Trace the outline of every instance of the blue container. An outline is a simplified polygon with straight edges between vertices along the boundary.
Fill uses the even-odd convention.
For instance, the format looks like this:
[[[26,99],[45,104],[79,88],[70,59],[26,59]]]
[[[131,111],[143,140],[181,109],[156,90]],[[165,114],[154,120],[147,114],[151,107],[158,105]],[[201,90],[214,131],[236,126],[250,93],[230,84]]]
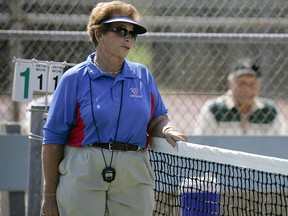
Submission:
[[[220,195],[216,193],[207,192],[191,193],[193,192],[189,193],[182,193],[181,196],[182,216],[207,216],[218,215],[220,212]]]
[[[181,198],[182,216],[205,216],[220,215],[220,188],[215,179],[212,173],[206,173],[205,176],[193,178],[187,178],[182,182],[181,193]]]

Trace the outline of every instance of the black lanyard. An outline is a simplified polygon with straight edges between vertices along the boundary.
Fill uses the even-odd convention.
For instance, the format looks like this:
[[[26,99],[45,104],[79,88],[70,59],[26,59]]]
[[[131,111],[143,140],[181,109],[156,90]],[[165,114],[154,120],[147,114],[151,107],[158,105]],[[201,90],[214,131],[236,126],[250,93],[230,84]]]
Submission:
[[[106,167],[103,169],[102,174],[103,180],[107,182],[111,182],[115,179],[116,173],[115,169],[111,167],[113,158],[113,155],[114,151],[112,151],[111,160],[110,159],[110,164],[108,167],[105,158],[102,147],[101,150],[103,156],[104,162]],[[91,105],[92,117],[96,131],[97,136],[99,141],[100,144],[101,142],[100,137],[96,123],[94,112],[93,100],[92,89],[91,79],[89,76],[90,86],[90,99]],[[123,80],[122,85],[120,103],[120,107],[119,109],[117,122],[116,129],[115,140],[113,141],[117,141],[118,131],[122,109],[123,93],[124,91],[124,87]]]

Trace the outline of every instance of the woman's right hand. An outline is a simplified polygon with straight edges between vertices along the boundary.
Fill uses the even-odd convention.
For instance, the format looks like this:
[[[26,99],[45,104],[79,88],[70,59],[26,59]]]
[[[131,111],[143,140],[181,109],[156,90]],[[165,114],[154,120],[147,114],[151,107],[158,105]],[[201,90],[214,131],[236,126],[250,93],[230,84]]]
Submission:
[[[63,159],[64,151],[64,145],[54,144],[46,144],[42,146],[42,162],[43,178],[44,176],[43,183],[43,197],[41,209],[42,214],[46,216],[59,216],[60,214],[58,208],[56,196],[57,187],[59,180],[59,165],[62,159]]]
[[[57,203],[56,195],[45,195],[44,193],[42,202],[41,211],[43,216],[59,216],[59,213]]]

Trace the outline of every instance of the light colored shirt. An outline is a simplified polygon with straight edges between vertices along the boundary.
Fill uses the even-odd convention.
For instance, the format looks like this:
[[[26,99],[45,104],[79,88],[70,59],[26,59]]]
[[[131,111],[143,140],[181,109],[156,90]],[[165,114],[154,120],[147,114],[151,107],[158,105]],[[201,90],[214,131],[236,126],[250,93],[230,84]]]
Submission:
[[[212,99],[208,101],[203,105],[196,123],[196,126],[194,132],[195,135],[287,135],[287,127],[283,117],[276,108],[275,104],[270,100],[263,98],[257,96],[254,100],[254,104],[249,114],[245,115],[241,114],[230,91],[227,92],[227,93],[215,99]]]

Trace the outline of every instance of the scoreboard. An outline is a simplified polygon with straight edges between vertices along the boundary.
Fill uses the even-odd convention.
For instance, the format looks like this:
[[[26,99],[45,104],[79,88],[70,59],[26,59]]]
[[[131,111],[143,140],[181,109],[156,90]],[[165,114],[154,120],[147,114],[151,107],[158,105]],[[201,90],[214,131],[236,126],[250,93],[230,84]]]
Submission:
[[[32,101],[34,92],[38,92],[53,93],[55,90],[64,72],[76,64],[74,64],[63,62],[52,62],[40,61],[32,59],[33,60],[18,59],[14,59],[15,64],[13,81],[12,96],[13,101],[23,102]]]

